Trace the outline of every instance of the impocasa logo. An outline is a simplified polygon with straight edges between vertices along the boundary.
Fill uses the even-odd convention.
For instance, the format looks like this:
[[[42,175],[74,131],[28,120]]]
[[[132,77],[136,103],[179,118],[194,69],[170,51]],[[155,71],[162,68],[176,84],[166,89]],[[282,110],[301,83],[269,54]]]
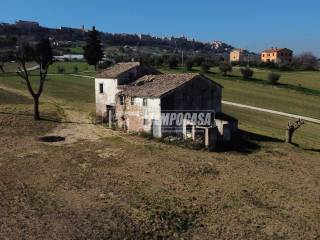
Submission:
[[[162,128],[183,128],[183,126],[188,125],[192,125],[206,127],[210,128],[215,126],[215,112],[210,110],[187,110],[173,111],[167,110],[161,112],[161,120],[160,120]]]

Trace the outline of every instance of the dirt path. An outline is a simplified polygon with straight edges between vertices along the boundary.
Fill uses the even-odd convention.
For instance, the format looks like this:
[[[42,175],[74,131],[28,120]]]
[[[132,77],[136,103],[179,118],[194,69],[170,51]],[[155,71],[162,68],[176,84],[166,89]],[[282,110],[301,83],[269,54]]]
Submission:
[[[96,141],[102,138],[115,135],[113,131],[105,128],[100,125],[94,125],[90,119],[88,114],[71,109],[67,106],[53,98],[47,98],[47,101],[56,105],[63,109],[63,118],[61,122],[54,130],[43,137],[49,137],[51,136],[64,138],[64,141],[49,143],[45,143],[52,145],[59,145],[72,144],[83,140]],[[30,98],[30,95],[26,91],[22,91],[12,88],[7,87],[0,85],[0,89]]]
[[[48,76],[71,76],[83,78],[95,79],[95,77],[86,75],[74,74],[48,74]]]
[[[46,143],[53,145],[61,145],[72,144],[83,140],[90,141],[96,141],[102,138],[114,135],[113,131],[105,128],[99,125],[96,125],[91,122],[88,116],[84,113],[79,112],[74,110],[64,109],[65,118],[62,123],[57,126],[54,130],[45,136],[50,136],[61,137],[65,139],[64,141],[51,143]]]
[[[269,113],[277,115],[282,116],[293,118],[300,119],[310,122],[320,124],[320,119],[317,119],[304,116],[287,113],[273,110],[262,108],[246,105],[232,102],[224,101],[222,101],[223,104],[237,107],[242,108],[249,109],[253,110],[258,111]]]

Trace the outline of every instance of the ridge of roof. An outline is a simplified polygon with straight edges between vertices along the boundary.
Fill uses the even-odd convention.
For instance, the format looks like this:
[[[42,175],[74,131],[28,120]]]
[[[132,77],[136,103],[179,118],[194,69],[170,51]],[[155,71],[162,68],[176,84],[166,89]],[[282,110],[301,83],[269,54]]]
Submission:
[[[287,48],[270,48],[265,50],[264,49],[263,53],[269,53],[283,51],[284,50],[288,50],[292,52],[293,51]]]
[[[207,78],[202,75],[198,73],[178,73],[174,74],[150,75],[146,75],[142,77],[128,85],[124,85],[120,86],[120,90],[119,94],[125,95],[133,97],[160,97],[165,94],[173,90],[198,77]],[[222,87],[221,85],[215,82],[211,82],[218,85]]]
[[[100,73],[95,76],[98,78],[116,78],[120,75],[136,67],[137,67],[141,66],[139,62],[120,62],[122,63],[118,63],[104,70]]]

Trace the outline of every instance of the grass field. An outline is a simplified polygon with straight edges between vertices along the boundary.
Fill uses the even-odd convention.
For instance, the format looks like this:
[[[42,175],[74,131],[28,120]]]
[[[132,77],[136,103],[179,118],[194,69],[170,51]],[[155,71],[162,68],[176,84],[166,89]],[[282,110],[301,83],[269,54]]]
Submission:
[[[231,115],[239,120],[239,126],[242,130],[253,133],[277,139],[280,141],[284,141],[285,135],[285,131],[288,121],[293,121],[293,119],[288,118],[255,111],[228,106],[223,106],[223,111],[228,114]],[[298,130],[294,136],[294,142],[304,149],[320,149],[320,124],[307,123]]]
[[[50,68],[49,74],[50,73],[55,73],[53,74],[59,73],[58,68],[61,67],[65,70],[64,73],[67,74],[81,74],[93,76],[95,75],[95,72],[94,67],[89,65],[85,62],[55,62]],[[76,66],[78,69],[78,71],[76,73],[74,69]]]
[[[224,86],[223,95],[223,100],[255,106],[301,115],[317,118],[320,118],[320,110],[319,106],[320,98],[320,72],[282,72],[283,77],[280,81],[283,85],[275,86],[267,85],[265,79],[268,72],[260,70],[260,79],[255,78],[251,81],[243,80],[240,76],[239,70],[235,69],[230,76],[224,77],[219,73],[217,68],[213,68],[209,74],[204,74],[211,79],[218,82]],[[174,69],[162,68],[161,71],[165,73],[170,72],[185,72],[183,68]],[[199,71],[195,69],[194,72]]]
[[[49,73],[55,74],[59,73],[58,68],[63,68],[65,74],[80,74],[94,76],[96,73],[93,66],[88,65],[86,62],[82,62],[78,61],[80,62],[55,62],[51,65],[49,69]],[[6,73],[15,73],[17,70],[19,65],[15,62],[11,62],[13,63],[5,63],[4,65],[4,69]],[[28,62],[27,67],[32,67],[38,64],[34,63],[29,63]],[[78,71],[76,72],[74,67],[78,67]]]
[[[82,78],[66,75],[64,76],[48,76],[43,95],[44,100],[48,99],[53,100],[58,100],[66,104],[83,111],[88,112],[94,112],[95,99],[94,92],[94,79]],[[20,79],[15,75],[8,75],[0,77],[0,86],[2,84],[8,87],[23,91],[28,94],[24,81]],[[31,80],[33,85],[36,89],[38,85],[38,77],[33,76]]]
[[[68,53],[73,54],[83,54],[84,52],[83,47],[70,47],[72,48],[68,48]]]
[[[5,72],[16,72],[18,68],[18,67],[17,63],[13,62],[8,62],[4,64],[4,68]],[[37,64],[35,63],[31,62],[26,64],[27,67],[31,67]]]
[[[310,94],[286,88],[282,86],[272,86],[255,81],[247,81],[241,80],[239,71],[235,69],[231,77],[222,77],[216,68],[212,70],[207,76],[224,85],[223,95],[223,99],[240,103],[263,107],[291,113],[320,118],[320,96]],[[45,86],[44,99],[50,97],[60,101],[77,109],[88,112],[94,112],[94,80],[70,76],[49,76],[48,81]],[[239,118],[240,125],[242,129],[248,131],[279,139],[283,139],[287,122],[292,119],[230,107],[224,106],[224,111],[233,116]],[[320,142],[319,126],[308,123],[298,131],[295,142],[305,148],[320,148],[319,140]],[[282,72],[284,82],[287,79],[295,79],[291,85],[299,83],[304,88],[314,86],[317,91],[318,83],[319,72]],[[20,90],[25,91],[25,83],[14,74],[8,74],[6,75],[0,75],[0,84]],[[67,74],[73,72],[73,66],[78,65],[80,72],[88,70],[94,75],[93,69],[84,63],[78,63],[68,62],[66,63],[55,63],[51,68],[50,73],[57,73],[57,65],[63,65]],[[266,77],[267,71],[260,70],[261,82]],[[166,69],[161,70],[165,72],[180,71],[185,71],[182,69],[172,70]],[[38,79],[33,77],[35,85]]]

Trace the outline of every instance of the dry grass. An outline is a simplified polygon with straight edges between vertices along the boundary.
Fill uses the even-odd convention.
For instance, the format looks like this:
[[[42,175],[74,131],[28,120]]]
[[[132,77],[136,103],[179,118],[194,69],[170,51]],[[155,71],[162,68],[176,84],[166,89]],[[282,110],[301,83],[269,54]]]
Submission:
[[[8,102],[0,108],[0,119],[0,239],[246,239],[316,239],[320,237],[320,196],[319,181],[320,171],[319,150],[305,151],[295,147],[285,145],[270,138],[256,138],[249,134],[245,142],[238,147],[244,151],[213,153],[189,150],[143,139],[133,136],[116,136],[102,137],[88,141],[83,140],[66,145],[52,145],[39,142],[37,138],[54,131],[59,123],[50,121],[33,122],[29,103],[19,108]],[[42,106],[49,119],[57,119],[50,107]]]

